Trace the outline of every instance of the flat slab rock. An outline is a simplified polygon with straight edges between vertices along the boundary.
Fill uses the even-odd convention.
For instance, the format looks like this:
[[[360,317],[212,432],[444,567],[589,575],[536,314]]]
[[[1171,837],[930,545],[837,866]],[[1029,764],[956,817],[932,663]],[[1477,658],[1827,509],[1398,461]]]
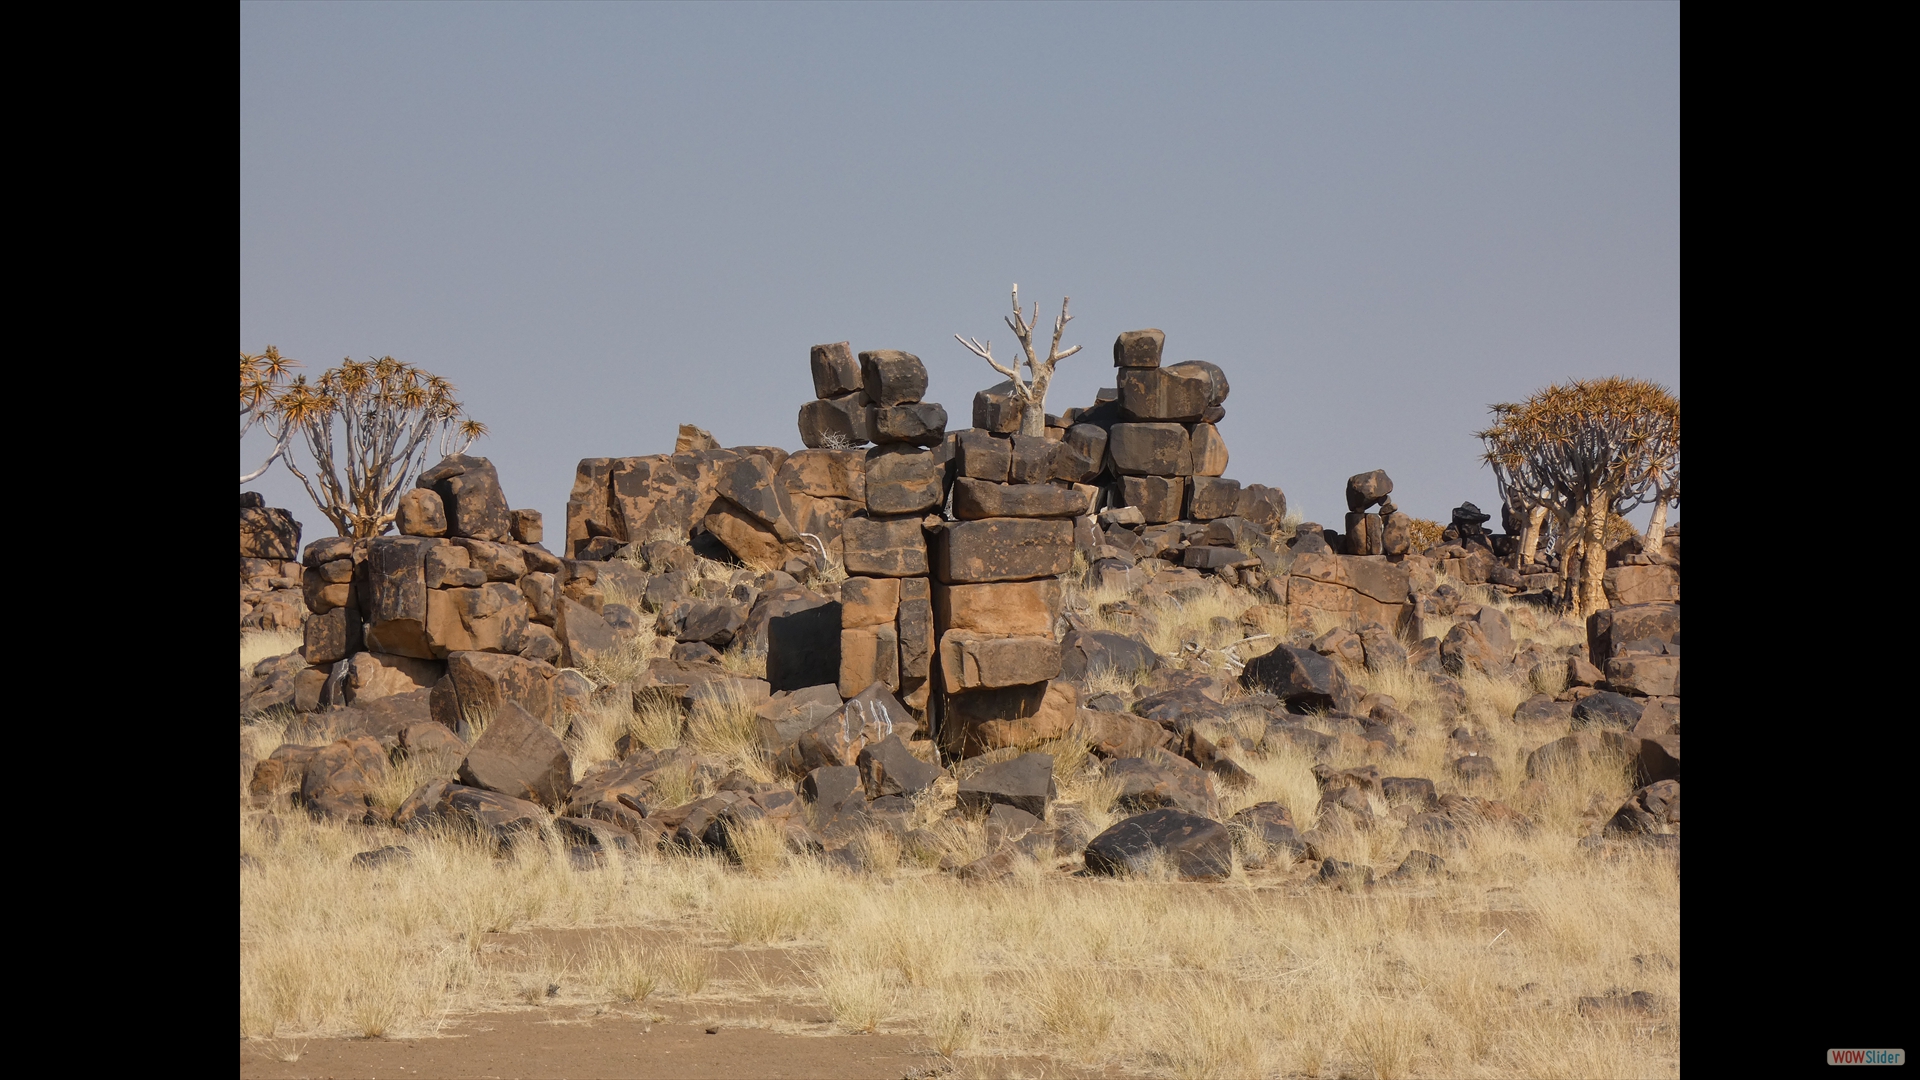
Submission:
[[[996,805],[1008,805],[1039,818],[1045,818],[1047,804],[1058,795],[1053,775],[1053,759],[1050,754],[1027,753],[1011,760],[986,766],[960,782],[957,801],[963,809],[974,812],[986,812]]]

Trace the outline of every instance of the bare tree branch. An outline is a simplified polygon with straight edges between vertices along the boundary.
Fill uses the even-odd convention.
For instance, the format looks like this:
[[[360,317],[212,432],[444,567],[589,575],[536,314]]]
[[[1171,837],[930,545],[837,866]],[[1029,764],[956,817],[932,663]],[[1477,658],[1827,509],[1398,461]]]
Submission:
[[[1045,398],[1057,362],[1080,351],[1080,346],[1073,346],[1062,352],[1059,346],[1066,324],[1072,317],[1068,312],[1069,299],[1063,300],[1062,313],[1056,321],[1052,343],[1045,361],[1036,356],[1032,332],[1039,318],[1037,301],[1030,316],[1020,307],[1016,283],[1012,291],[1012,315],[1004,320],[1015,334],[1023,351],[1028,374],[1024,380],[1019,370],[1023,361],[1016,360],[1010,368],[997,362],[990,353],[990,346],[955,334],[956,340],[987,362],[993,369],[1011,380],[1014,398],[1021,411],[1020,434],[1032,436],[1044,436],[1046,428]]]

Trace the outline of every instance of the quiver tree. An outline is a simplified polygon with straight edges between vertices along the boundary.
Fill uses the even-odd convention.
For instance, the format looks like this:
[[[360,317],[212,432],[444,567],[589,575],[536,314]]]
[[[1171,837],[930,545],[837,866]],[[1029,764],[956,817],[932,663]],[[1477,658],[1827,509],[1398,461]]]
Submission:
[[[991,355],[991,343],[954,335],[958,341],[1011,381],[1014,398],[1021,411],[1020,435],[1044,437],[1046,429],[1045,399],[1057,362],[1080,351],[1077,345],[1061,351],[1060,342],[1066,325],[1072,318],[1068,312],[1070,297],[1063,299],[1062,311],[1057,319],[1047,358],[1043,361],[1038,358],[1033,343],[1032,331],[1037,322],[1038,306],[1036,301],[1031,316],[1023,315],[1018,299],[1016,283],[1012,293],[1013,315],[1005,320],[1015,333],[1024,351],[1030,378],[1023,378],[1020,371],[1021,361],[1017,359],[1011,368],[1002,365]]]
[[[274,440],[270,453],[257,469],[240,477],[241,486],[250,483],[266,473],[289,449],[294,432],[288,418],[273,406],[290,375],[291,368],[300,366],[298,361],[281,356],[276,347],[269,345],[263,354],[240,353],[240,436],[242,440],[257,427],[269,434]]]
[[[312,458],[313,478],[301,470],[290,452],[281,457],[340,536],[377,537],[393,524],[400,495],[413,485],[436,447],[440,456],[462,453],[488,429],[465,415],[451,382],[388,356],[362,363],[349,360],[323,373],[313,385],[302,375],[274,397],[273,410],[291,430],[301,433]]]
[[[1607,606],[1603,584],[1608,520],[1646,502],[1677,497],[1679,450],[1679,402],[1665,388],[1646,381],[1614,377],[1549,387],[1522,403],[1491,406],[1497,423],[1476,435],[1486,444],[1484,459],[1494,471],[1503,499],[1527,509],[1528,531],[1535,531],[1549,514],[1568,548],[1562,552],[1562,568],[1572,582],[1572,547],[1577,546],[1582,562],[1578,595],[1568,596],[1581,619]],[[1656,519],[1664,532],[1664,514],[1656,511]],[[1522,559],[1530,554],[1523,534]]]

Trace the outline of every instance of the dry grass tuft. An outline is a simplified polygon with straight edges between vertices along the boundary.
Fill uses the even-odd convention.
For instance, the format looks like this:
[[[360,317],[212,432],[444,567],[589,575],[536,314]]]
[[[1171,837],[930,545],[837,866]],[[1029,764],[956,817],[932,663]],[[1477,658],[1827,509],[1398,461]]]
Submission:
[[[640,633],[618,637],[614,648],[603,654],[582,662],[578,670],[594,682],[597,687],[604,687],[632,681],[643,673],[652,661],[668,654],[674,643],[673,639],[648,633],[644,629]]]
[[[245,674],[262,660],[299,650],[304,643],[304,634],[295,631],[244,629],[240,631],[240,669]]]

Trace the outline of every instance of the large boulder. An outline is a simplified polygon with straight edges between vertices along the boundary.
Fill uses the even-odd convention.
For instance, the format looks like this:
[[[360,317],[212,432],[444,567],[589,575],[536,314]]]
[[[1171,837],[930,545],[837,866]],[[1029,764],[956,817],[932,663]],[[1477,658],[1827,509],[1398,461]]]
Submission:
[[[556,597],[554,631],[562,649],[562,664],[567,667],[580,667],[612,652],[617,646],[618,640],[612,627],[594,610],[567,596]]]
[[[1604,593],[1615,607],[1655,602],[1679,603],[1680,597],[1680,575],[1677,568],[1664,565],[1623,565],[1606,570],[1603,580]]]
[[[805,402],[799,411],[798,426],[803,444],[809,448],[843,449],[859,446],[870,441],[869,416],[871,401],[862,390]]]
[[[1157,810],[1123,820],[1092,839],[1085,850],[1086,868],[1096,873],[1116,875],[1148,871],[1155,862],[1166,861],[1183,878],[1194,880],[1222,880],[1232,872],[1232,843],[1228,828],[1219,822],[1171,808]]]
[[[934,569],[940,582],[948,585],[1032,579],[1062,575],[1070,568],[1073,551],[1073,523],[1065,519],[991,518],[982,520],[953,523],[941,530]]]
[[[1015,636],[991,635],[965,630],[949,630],[939,639],[939,657],[944,686],[949,693],[1009,687],[1041,683],[1058,675],[1061,669],[1061,647],[1049,636]]]
[[[416,486],[437,491],[444,502],[448,533],[453,536],[503,541],[511,539],[512,523],[510,508],[501,488],[496,470],[487,458],[453,454],[419,475]]]
[[[974,520],[999,517],[1032,518],[1072,517],[1087,514],[1090,502],[1084,491],[1051,483],[999,484],[963,476],[955,481],[953,491],[954,515],[961,520]]]
[[[1120,478],[1120,495],[1125,506],[1138,509],[1147,524],[1162,524],[1177,521],[1183,511],[1187,481],[1183,476],[1126,475]]]
[[[1160,366],[1165,334],[1158,328],[1123,332],[1117,337],[1113,349],[1115,368],[1156,368]]]
[[[561,740],[544,724],[510,700],[499,707],[459,768],[461,784],[535,802],[550,809],[565,807],[573,786],[570,756]]]
[[[935,446],[944,440],[948,417],[943,405],[929,401],[910,404],[870,407],[869,424],[871,437],[874,442],[882,444],[907,444],[923,447]]]
[[[1358,706],[1358,697],[1336,662],[1309,649],[1282,645],[1248,663],[1241,675],[1241,683],[1250,689],[1263,690],[1280,698],[1291,712],[1328,711],[1353,712]]]
[[[1115,473],[1126,475],[1181,476],[1192,473],[1191,437],[1185,425],[1175,423],[1121,423],[1110,428],[1106,450],[1108,462]]]
[[[937,508],[943,501],[943,469],[941,461],[930,451],[913,445],[891,443],[868,450],[865,467],[866,507],[874,515],[914,514]]]
[[[1649,602],[1604,609],[1589,616],[1587,629],[1589,661],[1602,670],[1615,654],[1630,651],[1662,653],[1667,645],[1677,646],[1680,641],[1680,607],[1678,603]]]
[[[1209,409],[1223,402],[1228,389],[1224,374],[1213,364],[1191,361],[1160,368],[1123,368],[1116,373],[1122,411],[1130,418],[1142,421],[1200,422],[1206,419]]]
[[[445,662],[369,652],[359,652],[350,657],[347,674],[342,686],[342,704],[364,706],[386,697],[428,690],[445,674]]]
[[[921,402],[928,383],[927,372],[921,360],[913,354],[897,350],[873,350],[859,353],[859,359],[864,391],[876,405],[889,406]]]
[[[995,805],[1008,805],[1043,819],[1046,815],[1047,807],[1057,793],[1053,775],[1053,756],[1041,753],[1028,753],[1012,759],[983,767],[959,781],[958,804],[963,810],[984,813]]]
[[[1319,553],[1326,546],[1323,532],[1302,526],[1294,545],[1295,558],[1288,568],[1285,598],[1294,627],[1312,626],[1314,610],[1333,616],[1354,627],[1371,621],[1410,639],[1418,637],[1416,608],[1410,601],[1410,570],[1403,565],[1396,565],[1377,558]]]
[[[845,569],[849,574],[898,577],[923,576],[928,573],[927,547],[920,517],[876,518],[856,514],[845,519],[843,537]],[[1066,524],[1070,544],[1071,523]],[[1052,522],[1034,522],[1034,524],[1056,524]]]
[[[1123,674],[1152,671],[1160,665],[1160,658],[1141,638],[1103,631],[1084,631],[1075,629],[1069,631],[1060,643],[1060,676],[1070,680],[1083,680],[1091,673],[1105,670]]]
[[[244,505],[240,509],[240,558],[288,561],[300,558],[300,543],[301,527],[288,510]]]
[[[912,796],[927,790],[946,773],[939,767],[921,760],[912,754],[897,734],[890,734],[877,743],[862,748],[855,760],[867,799],[876,799],[889,795]]]
[[[1078,693],[1071,683],[1056,681],[977,690],[947,695],[941,734],[943,745],[949,753],[968,758],[996,749],[1033,746],[1067,735],[1078,715]]]
[[[1616,691],[1641,697],[1663,697],[1680,696],[1680,657],[1676,655],[1652,655],[1641,653],[1617,654],[1607,661],[1605,682]]]
[[[483,718],[497,713],[510,703],[520,707],[545,726],[554,727],[564,723],[557,705],[555,683],[559,671],[547,663],[515,656],[475,652],[450,653],[446,662],[447,674],[432,686],[431,709],[433,718],[464,737],[475,717]]]
[[[810,353],[810,365],[816,396],[826,398],[861,390],[864,386],[860,365],[851,352],[849,342],[814,345]]]
[[[1114,807],[1134,814],[1168,806],[1206,817],[1218,815],[1218,796],[1213,776],[1192,762],[1162,749],[1150,749],[1138,757],[1116,758],[1107,761],[1102,769],[1104,777],[1116,786]]]
[[[430,550],[448,544],[445,540],[410,537],[381,537],[368,542],[365,569],[366,587],[360,605],[366,620],[365,639],[370,650],[425,659],[437,658],[427,630],[429,611],[429,591],[426,584],[425,563]]]
[[[368,817],[373,787],[386,778],[388,763],[387,754],[377,740],[369,738],[341,739],[317,750],[305,760],[300,786],[300,799],[313,815],[361,821]]]

